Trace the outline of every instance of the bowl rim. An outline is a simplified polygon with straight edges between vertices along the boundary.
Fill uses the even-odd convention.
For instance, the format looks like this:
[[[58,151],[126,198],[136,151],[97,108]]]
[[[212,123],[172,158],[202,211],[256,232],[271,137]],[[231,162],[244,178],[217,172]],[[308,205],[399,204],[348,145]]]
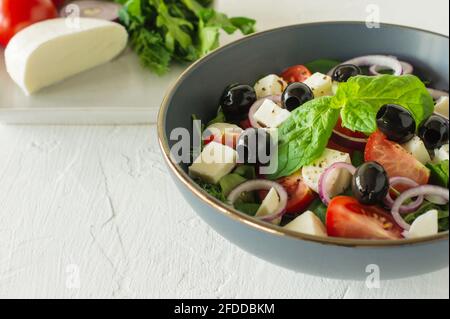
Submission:
[[[333,237],[322,237],[300,233],[282,228],[282,227],[261,221],[243,213],[211,196],[198,186],[192,178],[174,161],[170,155],[170,150],[165,130],[166,125],[165,121],[169,103],[174,93],[187,76],[193,72],[199,65],[228,49],[257,37],[294,28],[300,28],[304,26],[331,25],[340,25],[344,24],[355,25],[362,25],[366,23],[362,21],[331,21],[329,22],[318,22],[289,25],[262,31],[246,36],[231,42],[214,50],[191,65],[185,70],[169,88],[163,100],[158,114],[157,123],[157,128],[158,140],[165,162],[171,171],[193,195],[204,202],[216,211],[234,220],[257,230],[270,234],[313,243],[326,245],[358,248],[371,248],[394,247],[421,244],[445,240],[449,238],[449,231],[440,233],[436,235],[412,239],[394,240],[374,240],[352,239]],[[385,26],[408,29],[435,35],[449,39],[449,37],[443,34],[418,28],[394,24],[382,23],[380,27]]]

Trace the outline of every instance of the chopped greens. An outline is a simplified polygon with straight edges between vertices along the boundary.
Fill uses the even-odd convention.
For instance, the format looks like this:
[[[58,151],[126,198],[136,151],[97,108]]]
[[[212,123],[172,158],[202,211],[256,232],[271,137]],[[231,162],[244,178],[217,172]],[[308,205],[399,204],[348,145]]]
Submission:
[[[231,34],[239,30],[244,34],[254,33],[255,20],[243,17],[228,18],[225,14],[216,11],[210,7],[214,1],[208,0],[115,0],[123,5],[120,15],[120,19],[129,32],[131,47],[138,55],[143,65],[155,73],[161,75],[167,72],[172,61],[191,62],[196,60],[219,46],[220,29],[227,33]]]
[[[430,170],[431,174],[430,181],[432,184],[436,184],[436,185],[448,188],[449,184],[449,160],[446,160],[441,162],[437,164],[430,164],[432,163],[427,164],[427,166]]]

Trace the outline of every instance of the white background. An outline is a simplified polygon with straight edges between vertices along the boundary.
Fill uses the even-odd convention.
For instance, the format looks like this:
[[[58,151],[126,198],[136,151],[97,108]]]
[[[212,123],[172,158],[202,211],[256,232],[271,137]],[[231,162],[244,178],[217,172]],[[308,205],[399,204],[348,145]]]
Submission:
[[[303,275],[274,266],[247,254],[220,237],[200,220],[175,189],[169,177],[157,148],[156,127],[152,126],[0,126],[0,297],[115,298],[119,297],[242,298],[264,297],[287,298],[353,298],[388,298],[449,297],[449,269],[411,279],[382,282],[380,289],[367,289],[363,283],[331,280]],[[370,3],[380,4],[382,21],[414,26],[448,34],[448,0],[415,1],[399,0],[368,1],[238,0],[222,0],[217,2],[220,9],[233,15],[245,15],[258,18],[260,30],[300,22],[335,20],[364,20],[366,5]]]

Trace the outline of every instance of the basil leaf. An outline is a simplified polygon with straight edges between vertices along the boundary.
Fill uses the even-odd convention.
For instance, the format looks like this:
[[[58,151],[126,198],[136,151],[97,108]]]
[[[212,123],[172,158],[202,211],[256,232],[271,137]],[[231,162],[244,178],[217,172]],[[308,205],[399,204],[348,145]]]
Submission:
[[[429,163],[426,166],[430,169],[431,173],[430,182],[433,184],[447,188],[448,188],[449,182],[449,160],[446,160],[441,162],[437,164],[433,164]]]
[[[373,132],[377,129],[376,116],[377,113],[374,107],[370,104],[364,101],[360,101],[357,103],[354,101],[349,101],[341,111],[341,115],[343,126],[355,131],[371,134]]]
[[[358,109],[365,109],[366,114],[368,109],[367,105],[373,106],[373,112],[377,112],[383,105],[389,103],[401,105],[410,111],[415,119],[418,125],[433,113],[434,105],[433,100],[422,81],[418,77],[411,75],[398,76],[388,75],[381,75],[376,77],[366,76],[358,76],[350,78],[346,83],[341,83],[332,104],[332,108],[344,108],[343,115],[347,112],[351,112],[347,108]],[[346,116],[343,119],[343,125],[351,130],[358,131],[361,127],[365,129],[365,133],[373,133],[377,127],[365,121],[361,122],[362,116],[354,117]]]
[[[320,157],[325,149],[333,129],[337,122],[339,117],[339,110],[329,107],[333,97],[322,97],[310,101],[306,103],[292,112],[290,118],[283,123],[278,130],[278,136],[280,136],[279,147],[278,151],[277,172],[269,177],[273,179],[290,175],[295,172],[303,166],[308,164]]]

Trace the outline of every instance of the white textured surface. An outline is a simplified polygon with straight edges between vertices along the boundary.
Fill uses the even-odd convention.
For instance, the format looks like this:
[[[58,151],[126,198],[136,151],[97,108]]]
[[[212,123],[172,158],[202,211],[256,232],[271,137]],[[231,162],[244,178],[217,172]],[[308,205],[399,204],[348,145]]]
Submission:
[[[364,283],[338,281],[302,275],[269,264],[243,252],[220,237],[201,221],[176,191],[163,164],[157,145],[155,126],[71,126],[0,126],[0,297],[62,297],[66,298],[97,297],[172,297],[191,298],[196,297],[353,298],[390,298],[449,298],[449,270],[405,280],[381,282],[381,289],[367,289]],[[332,19],[338,17],[345,19],[361,13],[355,8],[351,14],[348,4],[357,4],[357,8],[366,1],[339,1],[339,7],[330,5],[338,1],[250,0],[224,0],[218,2],[221,9],[235,14],[255,16],[269,27],[285,23],[283,16],[291,20],[297,16],[303,21]],[[394,1],[407,7],[407,15],[398,10],[386,9],[390,22],[404,23],[448,33],[448,1]],[[371,1],[391,6],[393,1]],[[280,7],[276,10],[270,6],[274,3]]]

